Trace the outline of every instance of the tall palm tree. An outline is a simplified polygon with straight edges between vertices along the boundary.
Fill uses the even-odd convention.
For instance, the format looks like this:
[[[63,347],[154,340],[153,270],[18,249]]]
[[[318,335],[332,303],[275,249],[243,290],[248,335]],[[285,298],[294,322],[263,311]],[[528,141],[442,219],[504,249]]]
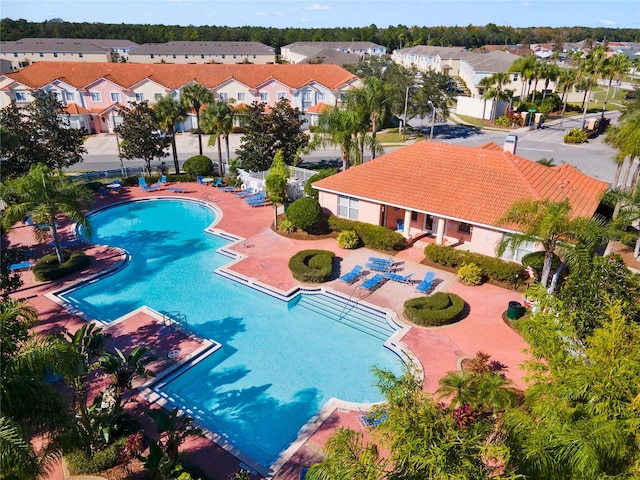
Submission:
[[[563,69],[560,71],[556,85],[556,89],[560,88],[562,91],[562,104],[563,106],[561,115],[562,121],[563,121],[568,101],[568,93],[572,91],[578,79],[578,73],[577,69],[571,68],[567,69]]]
[[[64,260],[57,227],[57,216],[61,215],[84,227],[84,234],[90,237],[91,231],[89,222],[84,212],[92,195],[90,190],[83,184],[74,182],[68,177],[54,173],[52,169],[41,164],[31,167],[28,175],[8,181],[2,189],[2,197],[8,199],[10,203],[4,211],[2,218],[2,225],[9,232],[15,223],[23,220],[30,215],[34,226],[34,233],[38,241],[44,241],[48,238],[47,232],[51,235],[58,261],[61,265]],[[48,225],[48,230],[41,229],[42,225]]]
[[[582,122],[582,128],[584,128],[586,124],[586,116],[589,102],[588,101],[589,95],[597,84],[598,80],[602,78],[606,71],[605,69],[606,61],[606,50],[601,46],[592,50],[583,58],[579,61],[579,70],[581,73],[584,84],[585,90],[584,104]]]
[[[631,68],[632,64],[628,57],[624,54],[620,53],[606,59],[605,64],[605,75],[608,80],[607,91],[603,104],[602,115],[604,115],[610,92],[611,85],[614,78],[620,78],[627,73],[627,71]]]
[[[546,99],[546,95],[550,82],[556,82],[560,74],[560,70],[556,63],[551,64],[547,63],[543,64],[542,71],[542,77],[545,81],[544,86],[542,100]]]
[[[368,121],[370,128],[374,146],[377,132],[385,120],[393,94],[393,88],[376,77],[367,77],[362,87],[351,90],[348,94],[347,101],[349,108],[361,109],[364,115],[368,117]],[[372,158],[376,158],[376,149],[372,148]]]
[[[148,412],[148,414],[152,419],[159,437],[159,441],[155,445],[161,445],[163,450],[170,460],[172,469],[178,463],[179,455],[179,447],[188,437],[193,436],[203,437],[202,431],[193,425],[194,419],[186,415],[179,414],[178,408],[173,408],[169,414],[164,409],[155,409]]]
[[[115,403],[114,408],[116,412],[120,411],[124,393],[132,388],[133,381],[137,378],[146,378],[154,376],[154,372],[145,367],[154,359],[149,354],[149,350],[145,347],[137,346],[127,355],[117,348],[114,348],[115,353],[105,352],[98,360],[100,368],[110,377],[112,390]]]
[[[541,275],[541,285],[547,286],[554,254],[564,257],[568,250],[580,240],[580,234],[585,232],[584,218],[572,218],[570,213],[571,207],[568,200],[556,202],[547,199],[539,200],[524,199],[515,202],[502,217],[498,220],[498,224],[511,226],[521,232],[508,235],[504,235],[497,248],[498,255],[502,255],[507,247],[515,249],[526,242],[540,243],[545,253],[543,269]],[[595,239],[601,237],[594,234]]]
[[[183,88],[180,95],[181,101],[187,109],[193,109],[196,113],[196,120],[198,128],[199,154],[202,155],[203,153],[202,141],[200,123],[200,111],[203,106],[214,102],[214,94],[205,86],[196,82],[192,82]]]
[[[521,78],[522,85],[520,95],[520,100],[524,101],[528,92],[525,92],[525,87],[527,83],[531,83],[537,60],[534,53],[519,58],[509,67],[508,72],[511,73],[519,73]]]
[[[632,236],[627,228],[633,225],[640,220],[640,185],[637,185],[634,191],[628,192],[614,192],[616,204],[618,210],[617,215],[611,224],[616,236]],[[636,236],[634,251],[634,258],[638,259],[640,252],[640,235]]]
[[[153,107],[154,116],[161,129],[167,132],[171,140],[174,165],[176,175],[180,172],[175,135],[175,123],[182,121],[186,118],[186,109],[184,104],[175,99],[171,94],[167,94],[160,99]]]
[[[640,109],[625,112],[620,118],[619,124],[610,127],[605,137],[605,141],[618,150],[613,160],[617,166],[614,180],[612,185],[614,189],[618,188],[618,179],[625,161],[628,157],[629,162],[620,185],[623,192],[627,190],[627,185],[631,169],[636,158],[640,158]]]
[[[339,146],[342,152],[343,170],[349,169],[351,163],[351,159],[357,149],[357,144],[355,136],[360,124],[360,120],[358,114],[352,110],[347,110],[337,106],[326,109],[320,116],[318,126],[314,133],[314,137],[307,148],[311,150],[329,145]]]
[[[487,77],[483,78],[480,82],[481,85],[487,88],[487,91],[484,93],[483,98],[495,100],[493,102],[491,116],[491,121],[495,124],[498,102],[512,97],[511,95],[506,93],[504,89],[505,84],[509,83],[511,79],[510,74],[505,72],[497,72]]]
[[[204,109],[202,114],[201,123],[202,130],[206,133],[213,134],[217,134],[217,139],[219,174],[223,176],[222,143],[223,137],[227,143],[227,154],[229,154],[228,143],[228,138],[233,126],[233,119],[231,107],[227,102],[214,102]]]

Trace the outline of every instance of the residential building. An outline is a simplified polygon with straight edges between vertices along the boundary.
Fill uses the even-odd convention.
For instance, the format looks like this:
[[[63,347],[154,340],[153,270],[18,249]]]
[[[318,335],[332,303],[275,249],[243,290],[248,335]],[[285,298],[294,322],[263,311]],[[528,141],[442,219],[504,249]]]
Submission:
[[[53,38],[25,38],[15,41],[0,41],[0,59],[10,61],[13,71],[34,63],[43,61],[68,62],[110,62],[127,58],[127,53],[138,44],[127,40],[92,39]]]
[[[370,42],[295,42],[281,48],[281,56],[283,60],[293,64],[307,62],[311,59],[329,55],[325,52],[323,55],[323,51],[330,50],[356,56],[358,59],[364,57],[378,55],[386,55],[386,47]],[[347,59],[352,57],[343,57]]]
[[[217,100],[231,102],[236,105],[262,101],[271,107],[284,97],[295,107],[305,112],[318,103],[333,105],[340,103],[348,90],[362,84],[358,77],[335,65],[253,65],[249,64],[231,65],[208,64],[196,65],[116,63],[77,63],[39,62],[16,72],[0,75],[0,108],[14,101],[18,104],[24,104],[33,100],[33,92],[40,90],[54,93],[66,107],[73,128],[83,128],[91,133],[110,132],[121,121],[118,114],[119,108],[129,108],[132,103],[147,100],[152,105],[167,94],[179,99],[181,89],[193,82],[201,83],[211,90]],[[196,112],[190,112],[188,118],[176,127],[180,131],[197,128]]]
[[[397,225],[403,225],[401,232],[408,240],[425,237],[438,244],[454,245],[458,248],[495,257],[496,247],[505,235],[513,234],[514,230],[508,226],[499,225],[498,221],[517,200],[525,199],[561,201],[567,198],[572,206],[572,217],[592,217],[599,205],[602,193],[609,187],[607,183],[587,176],[569,164],[547,167],[514,154],[517,140],[505,144],[505,149],[493,143],[472,147],[425,141],[413,144],[314,183],[313,188],[318,189],[320,205],[338,216],[376,225],[381,225],[396,230]],[[506,251],[503,257],[510,260],[520,261],[523,255],[533,250],[536,245],[524,245],[517,251]]]
[[[173,41],[164,43],[146,43],[138,46],[129,52],[129,61],[136,63],[161,63],[184,64],[205,64],[209,63],[224,64],[240,64],[244,63],[257,64],[268,64],[275,63],[275,49],[262,43],[256,42],[226,41]]]

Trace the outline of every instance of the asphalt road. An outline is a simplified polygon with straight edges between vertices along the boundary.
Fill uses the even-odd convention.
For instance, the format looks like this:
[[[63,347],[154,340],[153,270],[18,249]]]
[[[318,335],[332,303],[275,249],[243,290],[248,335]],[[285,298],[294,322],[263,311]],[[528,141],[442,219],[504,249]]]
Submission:
[[[604,134],[581,145],[567,145],[563,143],[563,137],[566,129],[581,126],[582,120],[580,116],[569,119],[544,123],[540,129],[531,130],[524,128],[509,132],[518,136],[517,154],[530,160],[553,159],[554,164],[570,163],[589,175],[611,183],[615,170],[613,159],[616,151],[604,142]],[[433,141],[472,146],[477,146],[491,141],[502,146],[508,132],[484,130],[448,122],[434,125]],[[83,171],[120,169],[115,135],[99,134],[88,138],[85,144],[88,151],[83,162],[73,166],[70,171]],[[304,156],[300,166],[311,165],[341,166],[341,154],[338,149],[328,148]],[[197,135],[185,133],[177,136],[177,147],[180,166],[188,158],[199,153]],[[205,145],[209,136],[203,136],[203,153],[216,161],[218,157],[217,147]],[[242,135],[236,134],[230,136],[230,148],[232,152],[240,145]],[[125,167],[138,167],[144,164],[139,160],[124,160]],[[615,124],[619,116],[619,112],[610,112],[605,115]],[[428,135],[431,126],[418,123],[414,126],[421,129]],[[172,171],[173,158],[169,156],[163,160]],[[385,153],[400,147],[385,147]],[[224,145],[222,155],[226,157]],[[153,166],[157,165],[159,161],[154,161]]]

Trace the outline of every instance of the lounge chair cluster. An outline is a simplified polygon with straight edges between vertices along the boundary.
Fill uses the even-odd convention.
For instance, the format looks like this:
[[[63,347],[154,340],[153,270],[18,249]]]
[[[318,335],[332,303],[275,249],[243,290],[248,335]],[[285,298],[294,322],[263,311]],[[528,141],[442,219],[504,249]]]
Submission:
[[[394,262],[391,256],[387,259],[375,257],[369,257],[366,267],[373,271],[382,272],[390,272],[394,266]]]
[[[162,175],[161,179],[157,182],[151,185],[147,184],[145,177],[138,177],[138,183],[139,187],[146,191],[156,191],[160,190],[161,186],[165,185],[167,182],[167,177],[164,175]]]
[[[388,280],[408,285],[413,285],[413,273],[403,275],[389,271],[393,268],[394,263],[392,257],[386,259],[370,257],[366,266],[368,270],[376,272],[372,277],[366,279],[359,287],[370,292],[376,289]],[[337,279],[345,284],[351,284],[357,281],[368,272],[360,265],[355,265],[350,271],[345,273]],[[435,275],[433,271],[427,271],[423,279],[415,286],[415,291],[419,293],[428,293],[434,285]]]

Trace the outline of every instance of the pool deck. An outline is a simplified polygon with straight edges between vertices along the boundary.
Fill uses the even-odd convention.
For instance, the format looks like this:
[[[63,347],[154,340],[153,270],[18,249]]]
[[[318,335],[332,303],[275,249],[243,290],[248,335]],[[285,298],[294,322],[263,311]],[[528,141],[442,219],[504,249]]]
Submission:
[[[397,253],[394,257],[396,272],[403,275],[412,274],[413,285],[388,281],[370,294],[359,287],[360,281],[349,286],[335,279],[321,286],[396,313],[399,322],[406,323],[402,317],[402,306],[405,300],[417,296],[413,288],[429,268],[436,273],[435,291],[448,291],[459,295],[469,304],[469,315],[454,325],[436,328],[412,327],[400,341],[418,358],[425,372],[424,390],[430,392],[436,391],[439,379],[448,372],[456,369],[461,359],[482,350],[509,367],[507,374],[520,388],[524,386],[524,373],[519,367],[527,357],[523,352],[528,344],[501,319],[509,301],[523,301],[522,294],[490,285],[471,287],[460,284],[453,274],[428,267],[419,263],[423,259],[422,244]],[[232,193],[223,192],[216,188],[192,183],[169,184],[169,187],[185,188],[184,192],[169,191],[165,186],[160,191],[146,192],[137,187],[123,187],[120,192],[97,197],[91,209],[134,199],[162,197],[199,199],[210,203],[222,214],[213,227],[244,239],[228,247],[243,257],[224,268],[281,291],[289,291],[299,286],[289,273],[288,262],[293,253],[305,249],[322,249],[334,251],[342,274],[357,264],[365,266],[369,256],[387,256],[369,249],[342,250],[334,239],[306,241],[285,238],[272,231],[274,212],[271,206],[252,208]],[[126,351],[136,345],[142,344],[150,348],[156,359],[151,367],[156,373],[165,372],[205,347],[200,340],[178,329],[171,328],[144,311],[138,311],[121,321],[105,327],[105,331],[112,334],[111,344]],[[122,251],[109,247],[81,244],[73,247],[84,250],[95,258],[88,271],[54,282],[36,283],[30,270],[20,272],[25,285],[11,296],[29,300],[39,313],[40,323],[35,330],[42,333],[73,332],[86,321],[54,302],[47,294],[114,267],[125,258]],[[359,412],[338,408],[304,442],[277,472],[273,478],[284,480],[298,480],[299,469],[320,460],[323,445],[336,427],[344,426],[360,430],[369,438],[369,434],[358,420]],[[239,468],[240,461],[207,439],[188,439],[184,447],[187,458],[217,479],[227,478]],[[35,258],[52,251],[52,247],[36,245],[31,227],[18,224],[8,236],[8,247],[24,246],[35,252]],[[137,393],[127,398],[127,407],[138,412],[148,411],[150,403]],[[60,220],[63,241],[72,238],[72,225]],[[49,476],[50,480],[63,479],[62,469],[58,467]],[[171,350],[178,350],[177,358],[168,358]],[[94,393],[106,383],[105,379],[94,388]]]

